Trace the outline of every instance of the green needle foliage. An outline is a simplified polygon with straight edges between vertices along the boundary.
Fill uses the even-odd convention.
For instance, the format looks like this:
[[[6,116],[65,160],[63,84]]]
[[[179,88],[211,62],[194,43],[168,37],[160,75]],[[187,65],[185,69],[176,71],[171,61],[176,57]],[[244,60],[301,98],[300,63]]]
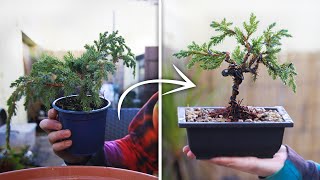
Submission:
[[[273,79],[280,78],[284,84],[292,88],[293,91],[296,92],[295,76],[297,75],[296,69],[292,63],[288,62],[280,64],[277,58],[278,53],[281,51],[281,39],[284,37],[291,37],[287,30],[283,29],[278,31],[273,29],[277,23],[272,23],[261,35],[254,38],[251,37],[258,29],[259,22],[254,14],[252,13],[248,22],[243,22],[243,28],[237,27],[232,27],[233,22],[227,22],[226,18],[220,22],[214,21],[209,25],[218,33],[210,39],[209,42],[199,45],[194,42],[186,48],[188,50],[181,50],[180,52],[173,54],[178,58],[185,58],[191,56],[191,59],[187,65],[188,68],[193,67],[197,62],[203,70],[211,70],[220,67],[223,61],[227,62],[229,65],[228,69],[232,68],[237,71],[242,75],[242,73],[249,73],[253,75],[254,80],[256,80],[258,73],[259,64],[263,64],[267,67],[269,74]],[[218,51],[213,49],[215,46],[223,42],[226,37],[231,37],[236,39],[238,45],[234,51],[230,53],[231,52]],[[234,76],[231,73],[226,75]]]
[[[85,51],[81,56],[77,58],[70,52],[66,54],[62,60],[50,55],[43,55],[38,61],[34,63],[31,72],[29,76],[24,76],[20,77],[11,84],[11,88],[16,88],[7,101],[8,109],[7,132],[10,132],[10,123],[12,116],[16,114],[17,107],[16,104],[24,95],[26,97],[25,108],[27,108],[28,104],[39,100],[44,103],[47,108],[49,108],[51,102],[59,96],[64,95],[79,94],[78,99],[82,110],[90,110],[94,107],[99,107],[102,102],[99,97],[99,93],[103,80],[108,78],[108,75],[115,72],[116,68],[116,63],[120,60],[122,60],[125,66],[135,69],[136,64],[135,57],[130,48],[126,45],[123,37],[118,35],[118,31],[109,34],[108,32],[100,33],[98,41],[94,41],[94,45],[85,45]],[[9,134],[7,137],[7,149],[10,149],[9,142]]]

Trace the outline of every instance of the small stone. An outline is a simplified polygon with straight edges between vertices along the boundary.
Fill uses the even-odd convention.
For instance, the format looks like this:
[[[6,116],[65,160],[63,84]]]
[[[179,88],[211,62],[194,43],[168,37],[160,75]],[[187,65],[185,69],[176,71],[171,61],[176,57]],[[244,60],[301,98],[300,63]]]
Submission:
[[[233,119],[233,116],[229,116],[229,119]]]
[[[202,112],[199,111],[195,111],[194,114],[198,115]]]
[[[226,119],[225,122],[231,122],[231,119]]]
[[[246,119],[245,122],[252,122],[252,119]]]
[[[223,115],[219,115],[219,118],[223,118]]]
[[[255,118],[254,121],[259,121],[259,118]]]
[[[239,119],[238,122],[243,122],[243,119]]]
[[[220,118],[215,119],[219,122],[225,122],[225,119],[221,118]]]

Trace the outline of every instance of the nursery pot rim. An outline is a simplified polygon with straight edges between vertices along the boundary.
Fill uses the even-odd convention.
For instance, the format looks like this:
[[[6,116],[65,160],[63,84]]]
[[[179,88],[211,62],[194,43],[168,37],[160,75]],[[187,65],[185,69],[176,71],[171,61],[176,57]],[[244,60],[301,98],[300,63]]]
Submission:
[[[203,106],[196,106],[192,107],[179,107],[177,108],[178,114],[178,124],[179,128],[233,128],[231,127],[240,128],[248,128],[269,127],[276,127],[280,128],[287,127],[291,127],[295,126],[293,121],[284,108],[285,107],[279,106],[268,106],[264,107],[260,106],[254,106],[254,108],[261,108],[268,109],[277,110],[284,120],[283,122],[276,122],[272,121],[268,122],[187,122],[186,120],[185,113],[185,109],[188,108],[204,108],[217,109],[226,108],[224,107],[219,107],[221,106],[216,107],[212,106],[213,107]]]
[[[64,96],[57,99],[53,101],[52,105],[54,109],[55,109],[60,112],[68,113],[73,114],[85,114],[94,113],[106,110],[111,104],[110,100],[102,98],[101,99],[105,100],[109,103],[107,105],[103,107],[98,109],[94,109],[89,111],[79,111],[69,110],[63,109],[57,106],[56,103],[60,100],[72,97],[75,97],[79,95],[70,95],[68,96]]]

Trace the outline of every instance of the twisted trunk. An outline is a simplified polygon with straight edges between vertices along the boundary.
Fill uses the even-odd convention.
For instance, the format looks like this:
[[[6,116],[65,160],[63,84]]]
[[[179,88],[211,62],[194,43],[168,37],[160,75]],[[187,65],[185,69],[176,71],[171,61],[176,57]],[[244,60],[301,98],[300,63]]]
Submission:
[[[238,104],[236,100],[236,98],[239,93],[239,87],[243,80],[237,76],[234,76],[232,90],[232,97],[231,95],[229,104],[233,107],[234,107]]]
[[[232,121],[238,121],[238,120],[240,116],[241,107],[238,103],[236,99],[238,94],[239,94],[239,87],[243,80],[243,76],[239,76],[239,74],[234,76],[233,77],[233,83],[232,90],[232,94],[230,98],[230,102],[229,103],[231,107],[231,111],[230,114],[232,117]]]

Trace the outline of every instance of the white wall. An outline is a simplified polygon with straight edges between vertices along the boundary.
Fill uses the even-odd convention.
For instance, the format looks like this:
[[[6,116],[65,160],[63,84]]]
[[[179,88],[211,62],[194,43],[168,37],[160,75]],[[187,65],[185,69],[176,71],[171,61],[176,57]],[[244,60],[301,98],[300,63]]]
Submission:
[[[193,0],[163,0],[163,19],[164,41],[165,46],[175,50],[184,48],[193,41],[201,43],[208,41],[211,36],[215,33],[209,25],[214,20],[221,20],[225,17],[236,25],[240,25],[249,18],[251,12],[255,13],[260,22],[260,29],[264,30],[266,26],[276,21],[279,28],[287,28],[294,38],[283,40],[283,51],[320,51],[320,45],[319,37],[320,27],[320,13],[319,9],[320,5],[320,1],[316,0],[300,1],[302,0],[270,0],[266,1],[246,0],[203,0],[199,1]],[[222,49],[233,50],[234,45],[234,41],[226,40],[223,45],[218,47]]]
[[[121,35],[125,37],[128,44],[134,51],[135,54],[143,54],[145,46],[152,46],[157,45],[157,10],[158,6],[152,4],[144,1],[132,0],[1,0],[0,5],[0,14],[12,14],[18,17],[22,30],[35,42],[43,48],[56,51],[61,50],[84,50],[83,46],[87,43],[93,43],[93,40],[97,39],[100,32],[118,30]],[[115,18],[112,17],[114,13]]]
[[[19,77],[19,76],[24,75],[23,56],[23,52],[22,33],[16,21],[12,17],[10,22],[8,19],[9,17],[0,16],[0,76],[0,107],[1,107],[7,110],[6,102],[9,97],[13,91],[13,89],[9,88],[11,83]],[[27,115],[23,105],[25,99],[22,99],[18,104],[17,116],[13,117],[12,122],[15,123],[22,123],[27,122]]]

